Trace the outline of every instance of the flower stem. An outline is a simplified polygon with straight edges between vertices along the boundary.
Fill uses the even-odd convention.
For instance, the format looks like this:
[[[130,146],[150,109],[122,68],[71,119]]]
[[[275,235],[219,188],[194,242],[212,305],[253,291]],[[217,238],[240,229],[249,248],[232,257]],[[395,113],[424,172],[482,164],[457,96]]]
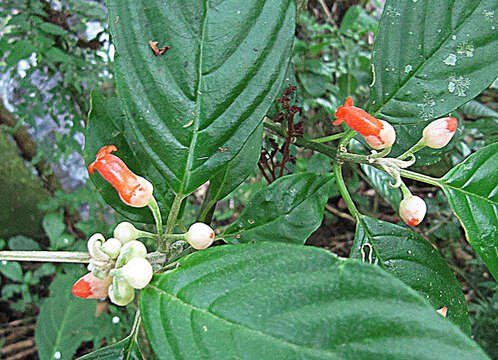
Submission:
[[[311,140],[313,142],[318,143],[322,143],[339,139],[346,135],[346,132],[341,132],[336,134],[335,134],[324,137],[318,138]]]
[[[0,260],[19,261],[29,261],[52,262],[82,263],[88,263],[91,258],[89,252],[80,252],[58,251],[0,251]]]
[[[165,233],[171,235],[175,227],[184,197],[181,193],[177,193],[171,206],[167,221]],[[161,237],[159,241],[157,251],[164,253],[168,252],[171,241],[168,237]]]
[[[404,153],[397,157],[397,159],[402,160],[403,160],[409,157],[409,156],[422,149],[426,146],[423,138],[422,137],[419,141]]]
[[[335,176],[336,183],[337,183],[339,190],[346,204],[349,211],[354,218],[356,222],[359,222],[360,214],[355,205],[348,191],[342,175],[342,169],[338,162],[335,162],[333,167]]]
[[[156,225],[158,235],[162,235],[163,227],[161,213],[157,202],[155,198],[153,196],[152,199],[149,203],[148,205],[153,214]]]
[[[410,191],[406,185],[402,182],[401,183],[400,187],[403,195],[403,199],[407,199],[411,197],[412,195]]]

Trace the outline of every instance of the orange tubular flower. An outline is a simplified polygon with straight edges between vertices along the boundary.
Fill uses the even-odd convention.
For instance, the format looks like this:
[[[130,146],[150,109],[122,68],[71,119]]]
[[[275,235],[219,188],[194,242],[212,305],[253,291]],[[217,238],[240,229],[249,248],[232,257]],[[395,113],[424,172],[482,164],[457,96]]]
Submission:
[[[116,145],[110,145],[101,148],[98,152],[96,158],[88,167],[89,174],[93,174],[95,169],[99,172],[101,176],[111,184],[117,191],[122,201],[128,205],[135,207],[145,207],[153,198],[153,187],[151,183],[145,179],[133,173],[120,158],[109,153],[117,150]]]
[[[105,279],[96,278],[92,273],[88,273],[82,277],[73,285],[72,290],[73,295],[81,298],[90,299],[102,299],[106,298],[108,293],[108,289],[111,283],[112,279],[110,276]]]
[[[378,150],[386,148],[390,146],[394,143],[396,136],[394,128],[387,122],[375,118],[362,109],[353,106],[353,101],[351,97],[347,97],[344,105],[339,107],[334,115],[338,118],[332,123],[335,125],[339,125],[344,122],[352,129],[361,134],[369,145],[373,148]]]

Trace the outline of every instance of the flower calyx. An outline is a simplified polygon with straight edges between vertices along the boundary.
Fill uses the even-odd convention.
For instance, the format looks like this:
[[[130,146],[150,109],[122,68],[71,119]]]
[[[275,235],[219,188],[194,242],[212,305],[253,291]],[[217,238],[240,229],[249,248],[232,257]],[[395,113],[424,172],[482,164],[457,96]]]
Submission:
[[[119,157],[110,153],[118,150],[115,145],[108,145],[100,149],[96,156],[96,160],[91,163],[88,167],[89,174],[93,174],[95,170],[116,189],[122,201],[128,205],[134,207],[143,207],[149,204],[153,198],[153,185],[147,180],[133,173]]]
[[[384,149],[392,146],[396,138],[396,134],[392,125],[385,121],[377,119],[362,109],[354,106],[352,98],[348,97],[345,101],[344,105],[338,107],[334,115],[338,118],[332,123],[335,125],[340,125],[343,121],[352,129],[362,135],[367,143],[373,148],[377,150]]]
[[[370,163],[378,165],[380,167],[390,175],[394,178],[395,182],[389,185],[392,187],[397,188],[401,186],[402,182],[400,173],[400,169],[406,168],[412,165],[416,162],[415,156],[411,155],[411,160],[402,160],[394,158],[370,158],[369,161]]]

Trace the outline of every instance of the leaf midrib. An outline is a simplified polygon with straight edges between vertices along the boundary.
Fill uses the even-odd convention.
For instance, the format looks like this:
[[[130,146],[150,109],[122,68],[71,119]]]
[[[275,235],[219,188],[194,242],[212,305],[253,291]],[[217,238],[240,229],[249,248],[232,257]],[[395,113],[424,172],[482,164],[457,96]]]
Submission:
[[[334,359],[340,360],[343,359],[338,353],[328,350],[319,349],[306,346],[294,343],[287,340],[268,333],[265,333],[260,330],[252,328],[240,323],[235,322],[208,311],[206,309],[200,308],[186,302],[172,294],[169,293],[153,285],[150,284],[147,286],[153,289],[158,293],[170,297],[172,300],[177,301],[192,310],[198,311],[210,316],[214,317],[218,321],[226,323],[232,326],[236,326],[252,332],[256,333],[261,336],[265,337],[270,338],[275,341],[282,343],[299,350],[305,349],[311,352],[315,352],[319,355],[328,356],[337,356]]]

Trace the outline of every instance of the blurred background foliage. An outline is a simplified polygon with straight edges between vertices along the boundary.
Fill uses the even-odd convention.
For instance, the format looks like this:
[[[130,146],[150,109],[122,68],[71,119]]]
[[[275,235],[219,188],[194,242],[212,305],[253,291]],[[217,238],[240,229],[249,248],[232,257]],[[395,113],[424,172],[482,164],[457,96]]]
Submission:
[[[82,155],[90,95],[94,88],[107,95],[113,94],[113,50],[107,30],[105,5],[103,1],[79,0],[1,0],[0,7],[0,169],[0,194],[5,202],[0,214],[0,249],[23,250],[83,250],[90,235],[98,231],[109,236],[119,216],[109,209],[89,182]],[[38,353],[51,354],[57,359],[69,359],[125,337],[135,310],[134,304],[122,309],[105,302],[80,302],[67,294],[69,286],[83,271],[83,266],[4,262],[0,265],[1,283],[0,316],[0,359],[36,359]],[[290,97],[291,105],[303,107],[294,121],[304,123],[304,131],[312,137],[321,137],[340,131],[330,123],[336,108],[351,94],[360,107],[367,101],[371,81],[370,56],[376,29],[383,5],[382,1],[343,0],[339,1],[301,0],[291,69],[285,87],[293,85],[298,88]],[[469,305],[474,339],[494,358],[498,358],[498,298],[496,284],[465,240],[463,232],[440,190],[423,184],[407,182],[412,191],[423,194],[429,209],[427,219],[415,230],[429,241],[436,243],[460,281]],[[437,164],[419,171],[438,176],[478,149],[498,139],[497,82],[477,98],[458,109],[464,127],[460,143]],[[399,190],[385,186],[391,180],[383,173],[372,168],[356,166],[346,177],[349,189],[362,214],[401,224],[396,212],[400,198]],[[354,235],[354,223],[338,193],[326,205],[326,216],[321,227],[310,237],[307,244],[326,248],[342,256],[348,256]],[[235,220],[254,193],[267,184],[256,167],[253,175],[217,205],[213,218],[216,227],[226,226]],[[294,148],[287,172],[303,172],[330,173],[332,164],[322,155]],[[93,315],[78,320],[76,325],[62,321],[56,323],[67,335],[57,345],[38,337],[40,333],[55,331],[45,315],[52,311],[63,312],[70,317],[81,313]],[[184,211],[184,223],[188,224],[196,220],[206,189],[204,185],[190,197]],[[283,144],[281,139],[265,133],[264,148],[268,151]],[[275,103],[270,117],[279,111],[281,104]],[[37,315],[43,320],[35,324]]]

